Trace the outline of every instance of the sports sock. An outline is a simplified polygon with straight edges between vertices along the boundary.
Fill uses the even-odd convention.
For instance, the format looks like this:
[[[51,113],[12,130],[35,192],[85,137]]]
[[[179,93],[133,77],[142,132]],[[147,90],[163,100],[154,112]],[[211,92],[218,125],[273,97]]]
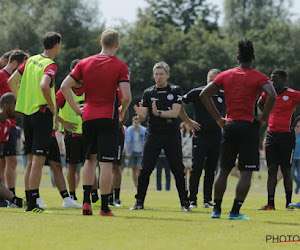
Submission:
[[[113,193],[109,193],[108,196],[108,201],[109,203],[113,203]]]
[[[108,199],[110,194],[104,194],[106,195],[101,195],[101,210],[105,212],[106,213],[110,211],[109,207],[108,206]]]
[[[270,205],[274,207],[275,206],[274,203],[274,199],[275,195],[274,194],[272,195],[268,195],[268,205]]]
[[[114,191],[115,200],[119,200],[120,198],[120,188],[115,188]]]
[[[37,198],[40,198],[39,188],[38,190],[37,188]]]
[[[92,185],[83,185],[83,197],[84,195],[83,203],[86,203],[91,204],[90,196],[92,188]]]
[[[27,204],[27,206],[29,201],[30,197],[29,199],[30,195],[30,191],[29,190],[25,190],[25,195]]]
[[[9,188],[9,189],[13,194],[14,196],[15,194],[15,188]]]
[[[98,192],[97,194],[97,189],[92,189],[91,194],[93,204],[94,203],[98,201],[99,199]]]
[[[60,192],[61,197],[64,199],[64,198],[69,197],[69,195],[67,190],[64,190]]]
[[[286,191],[286,206],[287,206],[291,203],[292,195],[292,191]]]
[[[70,191],[70,196],[73,200],[77,200],[76,193],[75,191]]]
[[[38,189],[34,189],[36,190],[29,190],[29,201],[27,205],[28,205],[28,210],[30,211],[37,206],[37,204],[36,200],[38,197]]]
[[[231,212],[234,214],[238,214],[240,211],[241,206],[242,206],[244,201],[236,199],[234,199],[233,207],[232,208]]]
[[[214,199],[214,204],[215,202],[214,209],[215,210],[216,210],[220,212],[221,212],[221,207],[222,199]]]

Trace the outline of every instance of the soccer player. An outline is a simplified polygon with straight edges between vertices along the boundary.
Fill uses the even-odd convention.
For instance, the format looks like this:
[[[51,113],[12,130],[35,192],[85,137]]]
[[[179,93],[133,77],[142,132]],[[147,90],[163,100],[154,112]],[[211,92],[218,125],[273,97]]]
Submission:
[[[223,130],[221,143],[220,162],[220,169],[217,175],[214,186],[214,209],[210,218],[221,218],[221,205],[223,196],[226,189],[227,181],[228,176],[235,164],[236,159],[238,154],[238,165],[240,172],[240,176],[236,188],[236,193],[233,205],[228,217],[231,220],[250,220],[240,213],[240,209],[248,193],[251,183],[252,172],[259,170],[259,127],[265,124],[274,105],[276,97],[275,91],[268,77],[256,70],[251,68],[255,59],[253,44],[251,40],[242,40],[238,42],[238,52],[237,59],[239,63],[239,67],[227,70],[221,73],[210,83],[203,89],[200,95],[202,101],[217,123]],[[212,96],[217,93],[219,89],[224,89],[227,116],[227,120],[222,116],[216,108],[212,99]],[[254,110],[255,103],[261,91],[266,93],[265,109],[261,117],[255,117]]]
[[[219,159],[221,138],[221,130],[215,120],[207,110],[199,96],[204,87],[204,86],[190,90],[187,94],[183,96],[182,106],[180,116],[190,127],[194,128],[195,132],[193,138],[192,169],[189,184],[190,198],[190,207],[197,207],[197,197],[200,177],[204,168],[205,172],[203,188],[203,208],[213,208],[212,199],[212,191],[215,173]],[[219,90],[212,97],[214,104],[222,116],[225,117],[226,113],[224,94],[223,90]],[[190,102],[193,106],[195,121],[189,118],[184,111],[183,107]],[[217,69],[211,69],[207,75],[207,84],[213,81],[221,71]]]
[[[49,32],[44,35],[43,40],[44,52],[38,55],[32,56],[21,65],[10,78],[8,81],[12,91],[17,98],[16,111],[24,114],[25,149],[25,154],[27,154],[28,162],[24,179],[29,181],[25,183],[25,190],[27,202],[27,212],[40,213],[48,213],[43,209],[38,207],[36,201],[39,189],[42,171],[43,166],[50,147],[53,124],[53,117],[56,113],[55,100],[55,76],[57,71],[57,67],[53,59],[59,54],[61,46],[61,34],[54,32]],[[21,80],[20,87],[17,86]],[[29,178],[26,177],[28,174]]]
[[[1,96],[0,103],[0,152],[1,154],[4,146],[4,143],[7,143],[9,136],[9,135],[11,128],[11,122],[8,118],[14,118],[15,116],[15,108],[16,100],[13,94],[11,93],[5,93],[5,94]],[[11,203],[10,207],[22,208],[23,202],[22,198],[17,197],[8,189],[1,183],[1,178],[0,181],[0,198],[6,200],[7,200]]]
[[[120,36],[119,32],[113,29],[108,29],[102,32],[100,44],[102,47],[101,53],[84,59],[80,60],[72,72],[65,79],[62,84],[61,88],[66,100],[78,115],[82,114],[83,122],[83,132],[84,146],[86,150],[86,159],[83,168],[83,188],[84,192],[83,209],[83,215],[92,215],[90,195],[95,177],[95,170],[97,159],[101,169],[99,183],[101,194],[101,206],[100,215],[107,216],[114,216],[108,206],[108,198],[111,191],[112,183],[112,168],[117,152],[117,132],[114,125],[115,124],[114,117],[118,119],[119,114],[115,114],[114,109],[117,87],[120,86],[123,95],[122,102],[122,109],[120,115],[121,121],[131,101],[131,93],[129,81],[129,71],[127,65],[115,56],[119,46]],[[71,88],[74,87],[80,87],[82,84],[85,95],[85,108],[81,111],[74,99]]]
[[[18,131],[16,127],[16,118],[8,118],[11,122],[11,128],[9,137],[8,141],[4,146],[0,161],[0,165],[1,165],[0,169],[4,171],[6,183],[7,188],[15,195],[16,175],[17,159],[16,155],[17,153],[17,149]],[[16,49],[11,51],[7,65],[2,69],[0,71],[0,96],[8,92],[12,92],[7,82],[9,78],[18,67],[28,58],[28,54],[27,54],[22,50]]]
[[[157,62],[153,68],[153,76],[156,84],[148,88],[144,92],[142,98],[142,103],[133,107],[141,122],[145,120],[149,116],[147,125],[146,138],[143,154],[142,167],[138,179],[137,194],[135,195],[136,201],[135,205],[130,210],[137,210],[144,209],[144,202],[149,182],[150,176],[155,167],[157,159],[160,153],[163,148],[170,165],[171,170],[174,175],[181,205],[182,211],[191,211],[189,207],[184,170],[184,166],[182,160],[181,135],[179,128],[179,124],[178,117],[181,106],[182,96],[181,88],[179,86],[171,84],[168,81],[170,74],[170,69],[168,64],[164,62]]]
[[[54,182],[63,200],[63,202],[62,207],[67,208],[82,208],[82,206],[78,204],[70,197],[66,187],[66,184],[63,173],[62,168],[60,153],[55,131],[54,129],[52,133],[50,148],[46,159],[45,164],[50,166],[53,172],[53,174]]]
[[[259,210],[275,210],[275,201],[274,201],[277,182],[277,177],[278,167],[280,166],[284,181],[284,185],[286,196],[286,202],[285,207],[287,211],[293,211],[294,209],[290,205],[292,197],[292,187],[293,183],[291,171],[292,156],[295,148],[295,134],[294,129],[292,126],[294,113],[297,106],[300,102],[300,92],[285,86],[286,82],[287,74],[283,69],[275,69],[271,75],[271,81],[277,94],[275,105],[270,115],[270,118],[268,124],[268,129],[266,139],[266,157],[268,169],[268,179],[267,183],[268,201],[267,205],[261,207]],[[259,107],[264,107],[266,100],[266,95],[263,93],[258,103]]]
[[[66,161],[68,164],[68,171],[67,176],[70,194],[73,200],[77,200],[76,193],[76,182],[75,177],[77,168],[79,164],[84,162],[84,150],[82,134],[82,119],[80,115],[79,117],[66,101],[61,90],[56,93],[56,99],[57,107],[60,108],[60,117],[62,118],[61,123],[65,130]],[[85,102],[84,103],[85,96],[82,88],[77,89],[72,87],[72,94],[76,102],[82,110],[84,106]],[[71,62],[70,66],[70,70],[72,71],[80,59],[76,59]]]

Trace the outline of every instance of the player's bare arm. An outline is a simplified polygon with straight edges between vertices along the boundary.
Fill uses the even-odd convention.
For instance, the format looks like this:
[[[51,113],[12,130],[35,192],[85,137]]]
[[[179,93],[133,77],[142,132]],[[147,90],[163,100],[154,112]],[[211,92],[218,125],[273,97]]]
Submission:
[[[16,70],[11,76],[8,81],[8,83],[15,97],[17,98],[19,87],[18,88],[18,83],[21,81],[22,77],[22,76],[18,70]]]
[[[52,80],[50,76],[45,74],[46,75],[43,75],[40,85],[42,92],[48,104],[47,106],[50,111],[52,112],[53,116],[57,113],[56,112],[55,106],[52,99],[51,94],[51,87],[50,89],[51,80]]]
[[[162,117],[163,118],[176,118],[180,115],[179,114],[181,108],[181,104],[175,103],[172,104],[172,109],[170,110],[165,111],[163,110],[158,110],[157,107],[156,103],[154,100],[152,103],[152,111],[153,115]]]

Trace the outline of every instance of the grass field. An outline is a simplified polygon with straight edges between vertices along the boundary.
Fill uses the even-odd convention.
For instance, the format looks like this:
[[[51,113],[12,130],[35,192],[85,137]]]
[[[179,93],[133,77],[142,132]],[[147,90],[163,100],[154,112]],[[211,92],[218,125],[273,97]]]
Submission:
[[[21,209],[0,208],[0,249],[133,249],[300,249],[300,242],[286,243],[266,243],[266,235],[300,235],[300,210],[289,212],[284,210],[285,201],[282,181],[278,187],[276,197],[276,211],[258,211],[257,208],[266,204],[266,171],[260,180],[255,174],[250,192],[241,212],[252,221],[231,221],[227,220],[228,213],[231,208],[234,196],[234,188],[237,181],[233,176],[229,178],[227,191],[224,197],[222,219],[210,219],[211,209],[197,208],[190,213],[186,213],[181,211],[173,178],[171,192],[155,191],[155,171],[152,176],[145,204],[145,210],[137,211],[128,210],[134,203],[134,197],[135,193],[129,172],[125,169],[123,175],[123,183],[121,193],[122,207],[112,209],[117,217],[104,217],[98,216],[99,211],[94,209],[94,216],[81,216],[81,210],[61,208],[62,201],[57,190],[51,187],[48,168],[45,166],[40,192],[43,199],[53,214],[27,214]],[[23,194],[23,170],[19,167],[17,194]],[[81,188],[77,191],[79,200],[82,200]],[[300,196],[294,196],[293,201],[300,201]],[[199,202],[203,199],[200,191]]]

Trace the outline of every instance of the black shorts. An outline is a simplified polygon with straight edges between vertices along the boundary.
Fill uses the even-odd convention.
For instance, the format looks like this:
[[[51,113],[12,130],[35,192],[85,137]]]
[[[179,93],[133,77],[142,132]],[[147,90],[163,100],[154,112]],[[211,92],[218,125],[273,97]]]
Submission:
[[[20,134],[18,130],[14,125],[12,128],[11,126],[11,130],[9,134],[9,138],[7,142],[6,142],[4,146],[3,151],[0,158],[2,158],[8,156],[16,156],[17,154],[17,141],[20,136]]]
[[[238,154],[238,166],[239,170],[246,171],[259,171],[259,125],[257,121],[251,122],[239,120],[234,121],[230,121],[225,124],[222,137],[221,144],[220,163],[220,167],[224,169],[231,170],[235,166],[235,162]]]
[[[118,134],[115,128],[116,127],[114,123],[113,119],[105,118],[100,118],[98,119],[90,120],[83,122],[83,136],[85,152],[85,159],[89,159],[91,154],[98,154],[98,161],[103,162],[112,162],[116,159],[117,153],[117,138]]]
[[[275,165],[279,166],[279,164],[281,168],[291,168],[292,161],[294,149],[295,149],[295,135],[294,131],[290,132],[273,132],[269,131],[267,132],[266,143],[266,156],[267,164],[268,166]]]
[[[47,156],[50,146],[53,127],[53,116],[50,110],[46,109],[44,113],[39,111],[31,115],[24,115],[24,128],[25,142],[26,140],[25,147],[25,154],[42,155]]]
[[[72,164],[76,164],[84,162],[84,152],[83,137],[81,136],[74,136],[73,133],[70,132],[66,130],[65,133],[65,137],[66,157],[66,162]]]
[[[121,165],[123,152],[124,146],[124,138],[125,136],[123,128],[119,128],[118,131],[118,136],[117,141],[118,139],[117,154],[116,158],[113,163],[113,164],[120,165]]]
[[[46,165],[50,166],[49,162],[50,160],[59,163],[61,163],[61,159],[60,152],[57,140],[55,136],[50,138],[52,139],[51,140],[49,152],[46,159],[45,164]]]

